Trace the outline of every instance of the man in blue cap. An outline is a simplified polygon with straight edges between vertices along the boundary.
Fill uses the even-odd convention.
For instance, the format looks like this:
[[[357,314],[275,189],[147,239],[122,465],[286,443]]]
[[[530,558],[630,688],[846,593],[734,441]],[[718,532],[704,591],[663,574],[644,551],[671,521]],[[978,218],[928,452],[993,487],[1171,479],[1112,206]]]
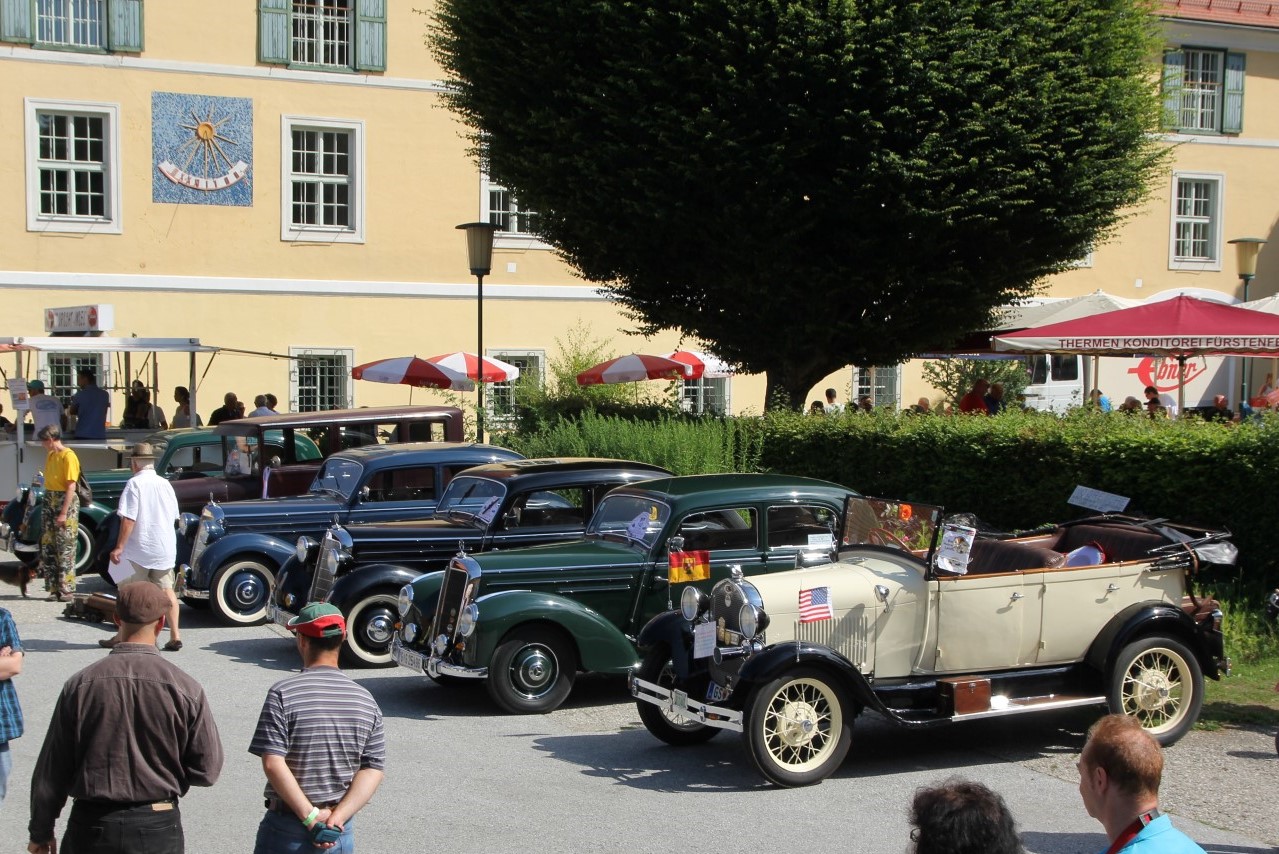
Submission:
[[[338,669],[339,653],[345,638],[346,623],[339,608],[323,601],[307,604],[286,626],[294,633],[303,665],[302,672],[276,683],[269,690],[248,752],[261,757],[267,781],[265,792],[267,810],[258,828],[254,854],[277,854],[313,851],[317,847],[348,854],[354,851],[353,816],[367,803],[383,780],[385,763],[385,744],[382,713],[372,695]]]

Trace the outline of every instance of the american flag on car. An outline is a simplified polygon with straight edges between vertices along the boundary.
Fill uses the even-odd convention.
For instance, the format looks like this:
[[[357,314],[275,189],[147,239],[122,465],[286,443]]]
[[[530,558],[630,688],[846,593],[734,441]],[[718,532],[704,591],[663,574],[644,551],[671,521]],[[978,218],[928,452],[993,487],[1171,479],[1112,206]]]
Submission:
[[[807,623],[833,619],[833,610],[830,597],[829,587],[823,586],[814,588],[801,590],[799,594],[799,623]]]

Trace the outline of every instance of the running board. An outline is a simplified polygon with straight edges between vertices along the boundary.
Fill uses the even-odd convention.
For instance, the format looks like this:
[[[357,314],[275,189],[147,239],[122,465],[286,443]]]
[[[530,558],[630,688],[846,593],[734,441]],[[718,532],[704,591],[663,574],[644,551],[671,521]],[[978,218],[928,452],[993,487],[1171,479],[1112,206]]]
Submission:
[[[1058,695],[1009,699],[1005,707],[943,717],[923,718],[911,715],[916,710],[898,709],[888,709],[891,716],[904,723],[919,725],[964,721],[1007,716],[1033,712],[1039,712],[1100,705],[1107,703],[1105,696],[1065,697]]]

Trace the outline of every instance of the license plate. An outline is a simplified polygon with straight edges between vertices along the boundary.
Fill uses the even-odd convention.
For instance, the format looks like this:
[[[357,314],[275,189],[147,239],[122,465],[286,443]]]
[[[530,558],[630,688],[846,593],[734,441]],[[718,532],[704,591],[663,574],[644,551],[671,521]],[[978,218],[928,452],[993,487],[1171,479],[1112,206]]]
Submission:
[[[688,703],[688,694],[681,690],[676,689],[672,691],[672,705],[675,711],[682,712],[686,712]]]
[[[706,698],[706,702],[721,702],[727,699],[729,695],[729,691],[725,688],[716,683],[712,682],[708,686]]]
[[[272,603],[267,604],[267,613],[270,620],[278,625],[285,626],[293,616],[291,613],[279,608]]]
[[[391,654],[394,661],[398,664],[419,673],[423,672],[424,659],[422,655],[416,652],[404,648],[397,637],[393,642],[391,648]]]

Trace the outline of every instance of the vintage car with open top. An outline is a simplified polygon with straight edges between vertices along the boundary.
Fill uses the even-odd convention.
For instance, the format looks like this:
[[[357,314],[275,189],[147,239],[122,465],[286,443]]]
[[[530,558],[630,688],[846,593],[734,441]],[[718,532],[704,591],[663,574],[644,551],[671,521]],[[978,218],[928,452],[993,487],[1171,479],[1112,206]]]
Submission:
[[[266,619],[266,607],[277,569],[294,553],[298,537],[320,538],[330,525],[430,518],[437,499],[457,473],[473,467],[502,460],[522,459],[518,453],[497,446],[451,442],[428,442],[365,446],[336,453],[322,462],[306,494],[207,505],[199,516],[184,515],[182,527],[189,557],[179,572],[179,594],[189,605],[209,604],[222,623],[251,625]]]
[[[664,478],[613,490],[602,502],[589,523],[585,539],[564,544],[477,555],[459,554],[444,571],[422,576],[403,588],[398,606],[402,625],[391,647],[397,663],[444,684],[483,679],[492,698],[509,713],[543,713],[557,708],[567,698],[579,670],[625,675],[639,659],[634,640],[644,623],[679,599],[678,586],[690,581],[727,578],[730,565],[741,565],[749,574],[781,571],[814,561],[826,561],[838,535],[844,499],[856,493],[836,484],[807,478],[762,474],[723,474]]]
[[[599,502],[612,488],[669,474],[664,468],[644,463],[590,457],[509,461],[475,467],[456,476],[441,496],[431,519],[416,521],[333,525],[319,543],[308,537],[299,538],[295,555],[279,571],[270,611],[275,621],[284,623],[308,601],[328,600],[347,615],[348,631],[343,660],[357,666],[392,664],[389,647],[396,623],[396,604],[400,587],[422,573],[445,566],[459,547],[478,552],[579,539]]]
[[[1203,701],[1203,674],[1216,678],[1228,670],[1217,602],[1193,596],[1192,577],[1203,564],[1232,564],[1236,553],[1225,532],[1157,520],[1112,516],[1086,518],[1020,538],[981,537],[972,527],[940,523],[940,507],[852,497],[845,508],[842,542],[835,561],[771,575],[727,578],[710,591],[684,590],[679,609],[655,617],[639,635],[644,657],[630,681],[641,719],[652,734],[674,746],[703,742],[724,729],[743,733],[748,754],[762,775],[781,787],[817,783],[837,770],[851,746],[853,720],[868,708],[903,726],[924,726],[1093,705],[1135,716],[1161,743],[1170,744],[1192,727]]]

